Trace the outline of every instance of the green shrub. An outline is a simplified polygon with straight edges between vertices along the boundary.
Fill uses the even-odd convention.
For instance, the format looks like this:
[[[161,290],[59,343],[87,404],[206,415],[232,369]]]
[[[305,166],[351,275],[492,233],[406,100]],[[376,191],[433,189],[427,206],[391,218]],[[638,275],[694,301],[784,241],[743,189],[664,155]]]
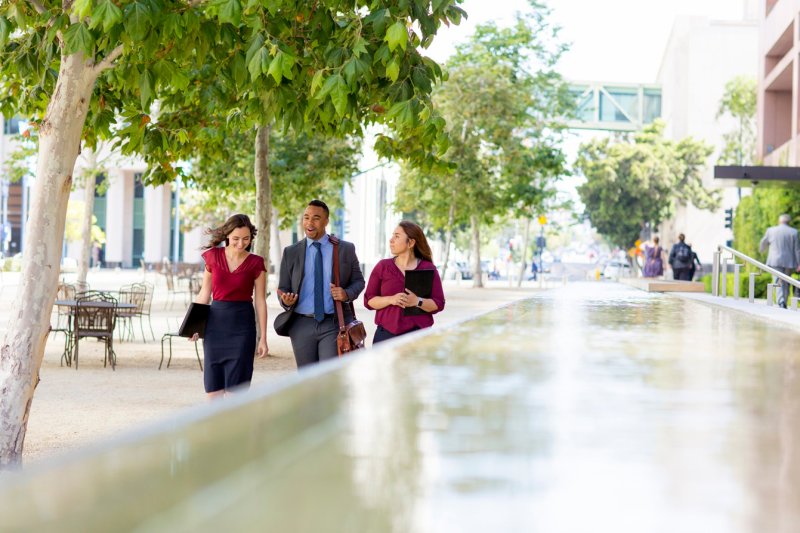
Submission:
[[[766,298],[766,294],[767,284],[772,283],[772,275],[762,272],[756,277],[755,284],[755,298]],[[748,297],[749,291],[749,273],[744,271],[740,275],[740,297]],[[733,272],[729,272],[727,276],[726,291],[726,295],[733,296],[734,278]],[[711,294],[712,284],[712,274],[704,274],[700,280],[704,283],[705,291]],[[793,274],[794,279],[798,279],[798,274]]]

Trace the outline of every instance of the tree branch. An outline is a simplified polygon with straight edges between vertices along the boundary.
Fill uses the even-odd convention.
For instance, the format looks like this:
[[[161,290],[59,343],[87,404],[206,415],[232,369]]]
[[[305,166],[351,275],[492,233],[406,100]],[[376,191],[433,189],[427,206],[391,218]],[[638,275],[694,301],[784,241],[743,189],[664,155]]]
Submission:
[[[123,51],[123,46],[124,45],[120,44],[99,63],[94,66],[94,71],[95,75],[99,75],[103,71],[111,67],[116,59],[122,55]]]
[[[39,0],[28,0],[29,2],[32,6],[37,12],[37,13],[42,14],[46,13],[47,11],[44,7]]]

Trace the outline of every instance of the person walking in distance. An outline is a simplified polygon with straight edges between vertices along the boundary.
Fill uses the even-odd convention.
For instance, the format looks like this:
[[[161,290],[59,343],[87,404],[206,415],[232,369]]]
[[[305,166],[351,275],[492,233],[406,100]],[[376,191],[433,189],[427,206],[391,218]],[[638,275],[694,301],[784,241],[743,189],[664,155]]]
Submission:
[[[220,397],[235,387],[249,384],[253,375],[254,354],[263,359],[268,353],[266,334],[267,315],[266,298],[266,277],[263,257],[249,252],[257,230],[245,214],[232,215],[222,226],[207,230],[210,239],[202,256],[205,262],[205,269],[201,288],[196,298],[197,303],[207,304],[212,300],[203,341],[205,358],[204,377],[205,390],[210,398]],[[262,333],[261,340],[256,341],[256,315]],[[196,333],[190,340],[198,341]]]
[[[339,328],[335,314],[334,300],[343,302],[345,323],[352,321],[354,315],[352,303],[364,289],[365,283],[353,243],[340,240],[338,258],[333,257],[334,248],[326,229],[329,219],[329,207],[321,200],[312,200],[305,209],[302,222],[306,237],[295,244],[285,248],[282,256],[277,294],[284,312],[277,316],[274,325],[278,335],[289,336],[298,368],[338,357],[336,338]],[[341,287],[332,284],[334,259],[339,262]]]
[[[682,233],[678,235],[679,242],[673,245],[669,255],[668,261],[673,271],[673,280],[692,281],[694,259],[695,257],[691,247],[685,243],[685,235]]]
[[[793,271],[800,271],[800,240],[798,240],[798,231],[789,225],[791,218],[788,214],[784,214],[779,217],[778,225],[768,228],[760,243],[760,249],[762,253],[768,250],[766,265],[790,276]],[[777,299],[779,307],[786,308],[789,295],[789,283],[781,279],[777,288]],[[779,279],[773,275],[773,284]]]

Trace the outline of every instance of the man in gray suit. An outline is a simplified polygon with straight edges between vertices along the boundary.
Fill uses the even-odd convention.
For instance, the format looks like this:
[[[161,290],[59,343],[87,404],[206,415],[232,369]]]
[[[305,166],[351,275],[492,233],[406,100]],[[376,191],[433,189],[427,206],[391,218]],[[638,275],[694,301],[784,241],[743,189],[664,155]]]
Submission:
[[[800,242],[797,230],[788,225],[791,218],[788,214],[784,214],[779,217],[779,225],[768,228],[760,243],[760,250],[763,252],[769,249],[766,265],[788,275],[797,270],[800,263]],[[781,280],[777,289],[777,299],[780,306],[786,309],[789,292],[789,283]],[[778,279],[773,275],[773,284]]]
[[[336,339],[339,329],[333,300],[343,301],[345,323],[352,321],[354,315],[352,303],[364,289],[365,282],[353,244],[340,240],[338,254],[341,287],[333,284],[333,245],[326,230],[329,219],[329,210],[326,204],[318,199],[308,203],[303,215],[304,239],[284,249],[277,291],[280,303],[285,311],[276,317],[274,325],[277,334],[290,337],[298,368],[338,356]]]

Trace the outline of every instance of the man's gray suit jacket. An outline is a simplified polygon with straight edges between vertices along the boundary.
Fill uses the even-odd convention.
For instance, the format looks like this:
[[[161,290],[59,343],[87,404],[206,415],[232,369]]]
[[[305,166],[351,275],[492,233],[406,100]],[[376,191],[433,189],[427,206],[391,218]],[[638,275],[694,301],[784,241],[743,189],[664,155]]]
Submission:
[[[304,278],[306,249],[308,239],[304,238],[298,242],[284,249],[280,267],[278,289],[283,292],[289,292],[299,295]],[[365,282],[355,250],[354,244],[340,240],[338,254],[340,277],[340,286],[345,290],[349,302],[353,302],[365,288]],[[300,299],[292,306],[285,306],[278,295],[279,304],[286,310],[275,318],[276,332],[279,328],[278,324],[283,324],[290,320],[290,316]],[[346,323],[353,320],[352,305],[344,304],[343,307]],[[332,271],[331,276],[332,283],[334,279]]]
[[[766,251],[768,246],[769,251],[766,263],[768,266],[789,269],[796,269],[800,262],[800,240],[798,240],[798,231],[786,224],[782,224],[768,228],[760,243],[760,248],[762,252]]]

